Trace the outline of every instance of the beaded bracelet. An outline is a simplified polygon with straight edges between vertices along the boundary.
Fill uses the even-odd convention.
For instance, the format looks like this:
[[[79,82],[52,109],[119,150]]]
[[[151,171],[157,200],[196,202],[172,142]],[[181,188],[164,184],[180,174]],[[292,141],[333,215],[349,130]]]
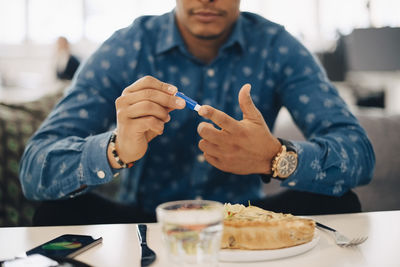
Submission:
[[[115,131],[113,131],[111,136],[110,139],[110,143],[109,143],[111,146],[111,152],[115,160],[121,168],[131,168],[134,164],[134,162],[129,163],[125,163],[120,159],[117,150],[116,152],[116,147],[115,143],[117,135],[117,132]]]

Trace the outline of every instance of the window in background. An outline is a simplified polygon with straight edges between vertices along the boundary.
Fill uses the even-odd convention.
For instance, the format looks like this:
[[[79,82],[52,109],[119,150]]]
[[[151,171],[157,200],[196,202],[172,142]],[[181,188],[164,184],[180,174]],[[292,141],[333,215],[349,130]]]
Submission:
[[[86,20],[85,27],[85,34],[88,39],[95,42],[102,42],[107,38],[115,31],[131,24],[134,20],[136,18],[143,15],[158,15],[170,11],[175,5],[175,0],[149,0],[143,1],[135,0],[137,1],[116,0],[112,1],[106,0],[85,0],[85,16]]]
[[[36,43],[53,43],[58,36],[64,36],[73,42],[77,41],[82,37],[83,31],[83,7],[82,0],[28,0],[28,10],[29,14],[28,18],[28,33],[29,39]]]
[[[0,0],[0,43],[13,44],[21,43],[25,38],[26,33],[25,29],[26,25],[25,0]]]
[[[371,25],[375,27],[386,27],[384,26],[399,27],[400,25],[400,0],[371,0]]]
[[[335,39],[338,33],[344,34],[348,34],[355,28],[382,27],[388,27],[386,26],[396,27],[400,26],[400,0],[350,0],[338,0],[334,1],[328,0],[320,0],[320,21],[322,31],[321,37],[325,39]]]
[[[338,37],[338,33],[343,34],[348,34],[355,28],[364,28],[370,26],[367,4],[367,0],[334,0],[336,1],[328,0],[320,0],[320,13],[321,35],[323,39],[333,40]]]
[[[39,44],[52,43],[59,35],[64,35],[73,43],[85,38],[95,43],[101,43],[115,31],[132,23],[135,18],[142,15],[158,15],[172,10],[175,5],[175,0],[37,0],[0,0],[0,44],[21,44],[26,40],[31,40]],[[400,27],[400,0],[304,0],[300,1],[286,0],[241,0],[241,7],[243,11],[251,11],[277,23],[284,25],[287,30],[302,41],[313,51],[324,50],[331,42],[336,40],[338,32],[342,34],[348,34],[355,28],[374,26],[379,27],[389,26]],[[366,6],[370,1],[370,9]]]
[[[241,3],[242,10],[257,13],[274,22],[284,25],[287,30],[295,36],[303,41],[311,50],[315,51],[324,50],[330,46],[331,42],[336,40],[339,34],[349,34],[354,28],[381,27],[389,26],[396,27],[400,26],[400,0],[338,0],[334,1],[330,0],[304,0],[300,1],[280,0],[243,0]],[[370,2],[370,8],[368,8],[368,2]]]

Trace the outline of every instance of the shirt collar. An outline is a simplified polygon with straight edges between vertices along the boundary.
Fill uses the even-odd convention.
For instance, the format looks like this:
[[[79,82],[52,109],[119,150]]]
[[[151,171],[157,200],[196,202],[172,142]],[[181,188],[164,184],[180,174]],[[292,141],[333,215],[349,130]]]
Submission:
[[[226,49],[235,45],[237,43],[239,47],[243,52],[246,48],[246,44],[244,36],[244,19],[242,15],[240,14],[235,24],[232,32],[229,37],[227,41],[223,44],[222,49]]]
[[[167,14],[166,19],[166,20],[162,22],[160,34],[156,46],[156,53],[159,54],[163,53],[175,47],[179,47],[180,46],[184,47],[184,42],[181,36],[177,26],[175,22],[175,12],[174,10]]]
[[[163,23],[158,40],[156,47],[156,53],[160,54],[165,52],[176,47],[180,47],[184,48],[185,46],[184,42],[179,31],[175,21],[175,12],[174,10],[167,14],[166,19]],[[237,44],[238,44],[241,50],[245,50],[246,44],[244,36],[243,27],[244,19],[242,15],[240,15],[234,26],[234,28],[230,36],[227,41],[223,44],[222,49],[226,49]]]

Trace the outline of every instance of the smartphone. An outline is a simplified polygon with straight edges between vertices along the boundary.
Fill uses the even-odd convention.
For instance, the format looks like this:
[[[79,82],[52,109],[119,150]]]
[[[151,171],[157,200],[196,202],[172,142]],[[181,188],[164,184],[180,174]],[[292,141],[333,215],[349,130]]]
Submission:
[[[27,256],[34,254],[40,254],[50,258],[72,258],[96,245],[102,243],[102,237],[95,239],[92,236],[82,235],[65,234],[53,239],[30,250],[26,252]]]

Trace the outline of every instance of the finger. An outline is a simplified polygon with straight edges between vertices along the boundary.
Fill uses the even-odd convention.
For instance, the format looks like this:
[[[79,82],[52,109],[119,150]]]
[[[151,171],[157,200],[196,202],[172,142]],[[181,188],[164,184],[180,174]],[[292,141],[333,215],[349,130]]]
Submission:
[[[119,119],[134,119],[142,117],[152,116],[159,119],[160,120],[164,121],[168,121],[169,119],[169,115],[167,109],[153,102],[149,101],[144,101],[131,105],[127,108],[123,109],[123,111],[118,110],[117,115]]]
[[[200,139],[198,146],[201,151],[205,153],[218,158],[222,157],[224,152],[221,149],[218,145],[212,143],[207,141],[207,140],[202,139],[201,141]]]
[[[238,121],[237,121],[225,113],[214,108],[208,105],[202,105],[198,112],[198,114],[212,121],[222,129],[226,130],[229,132],[234,132],[236,128],[237,129],[238,125]]]
[[[135,126],[139,133],[140,132],[146,132],[155,133],[156,135],[160,135],[163,133],[164,127],[164,122],[155,117],[151,116],[146,116],[148,117],[143,117],[136,119],[135,120]],[[153,135],[155,134],[150,134]]]
[[[123,90],[122,95],[148,88],[159,90],[170,95],[173,95],[178,91],[176,87],[170,84],[166,83],[163,82],[151,76],[145,76],[135,82]]]
[[[261,114],[254,104],[251,97],[250,93],[251,89],[251,85],[249,84],[245,84],[240,90],[238,98],[240,107],[243,113],[243,119],[251,119],[256,120],[260,119],[260,116],[263,120],[263,118]]]
[[[208,154],[206,153],[204,153],[204,158],[208,163],[217,168],[221,170],[224,170],[220,167],[222,166],[222,162],[216,157]]]
[[[145,133],[145,137],[148,144],[151,140],[152,140],[159,135],[161,135],[152,131],[148,131]]]
[[[198,126],[197,130],[199,135],[204,139],[212,143],[217,144],[222,144],[226,143],[227,138],[226,134],[223,130],[219,130],[215,128],[212,124],[205,122],[201,122]]]
[[[137,91],[124,95],[120,97],[116,100],[116,106],[132,105],[142,101],[150,101],[158,104],[164,107],[169,109],[170,111],[176,109],[183,109],[186,104],[182,98],[166,94],[158,90],[154,89],[144,89]]]

